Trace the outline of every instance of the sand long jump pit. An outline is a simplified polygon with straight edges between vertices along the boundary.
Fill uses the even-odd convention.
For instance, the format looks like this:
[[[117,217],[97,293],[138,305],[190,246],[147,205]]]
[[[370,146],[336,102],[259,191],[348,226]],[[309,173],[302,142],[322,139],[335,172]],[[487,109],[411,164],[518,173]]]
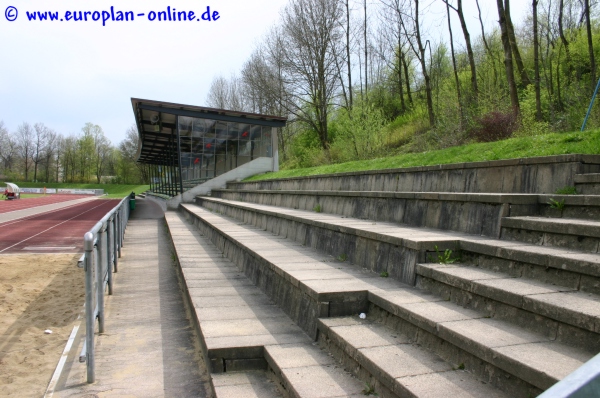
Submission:
[[[74,325],[84,308],[85,294],[83,270],[75,266],[81,254],[1,254],[0,259],[0,387],[0,396],[29,397],[39,397],[43,396]]]

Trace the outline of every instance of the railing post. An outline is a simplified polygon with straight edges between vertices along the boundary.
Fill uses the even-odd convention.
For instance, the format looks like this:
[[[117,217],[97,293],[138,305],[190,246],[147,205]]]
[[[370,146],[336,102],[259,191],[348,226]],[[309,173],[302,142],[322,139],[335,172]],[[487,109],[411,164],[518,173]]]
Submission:
[[[107,245],[106,249],[107,257],[107,263],[108,285],[108,294],[111,295],[113,294],[113,252],[112,248],[113,244],[114,226],[114,222],[115,216],[113,215],[107,220]]]
[[[86,290],[85,299],[86,329],[86,347],[87,375],[87,382],[92,384],[95,380],[94,367],[95,366],[94,349],[94,338],[95,320],[93,304],[93,271],[94,269],[93,258],[94,236],[90,231],[84,235],[84,242],[85,258],[84,262],[85,280],[85,286]]]
[[[123,233],[122,218],[121,214],[122,210],[121,209],[117,212],[119,213],[118,234],[118,255],[119,259],[121,256],[122,240]]]
[[[104,333],[104,293],[105,289],[104,284],[105,272],[105,268],[107,265],[107,249],[106,240],[107,242],[106,229],[107,223],[103,222],[98,234],[97,242],[98,264],[96,271],[97,289],[98,298],[97,299],[98,313],[99,329],[99,333]]]

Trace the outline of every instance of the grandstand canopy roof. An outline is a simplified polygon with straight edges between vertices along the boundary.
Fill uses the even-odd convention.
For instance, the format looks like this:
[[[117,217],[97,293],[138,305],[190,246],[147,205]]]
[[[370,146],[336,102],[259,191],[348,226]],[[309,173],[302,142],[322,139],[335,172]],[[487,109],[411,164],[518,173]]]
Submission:
[[[160,165],[177,165],[180,154],[178,147],[178,135],[177,116],[183,116],[229,122],[250,123],[257,125],[276,127],[285,127],[287,119],[283,117],[272,116],[196,106],[142,99],[132,98],[132,105],[141,142],[137,154],[137,162]]]

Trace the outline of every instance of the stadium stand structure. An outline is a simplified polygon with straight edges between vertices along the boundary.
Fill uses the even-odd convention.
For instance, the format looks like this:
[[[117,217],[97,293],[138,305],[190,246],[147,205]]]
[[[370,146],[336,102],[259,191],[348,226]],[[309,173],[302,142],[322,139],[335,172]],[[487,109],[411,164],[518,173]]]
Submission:
[[[234,183],[165,214],[183,280],[216,396],[251,396],[338,397],[377,393],[381,397],[531,397],[539,394],[581,366],[600,351],[600,202],[599,189],[600,156],[569,155]],[[553,192],[568,185],[585,193],[559,196]]]

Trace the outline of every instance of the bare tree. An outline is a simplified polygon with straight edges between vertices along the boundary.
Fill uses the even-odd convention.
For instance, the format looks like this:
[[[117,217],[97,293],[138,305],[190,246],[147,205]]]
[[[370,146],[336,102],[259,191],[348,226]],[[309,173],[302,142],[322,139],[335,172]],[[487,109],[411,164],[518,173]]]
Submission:
[[[59,141],[59,135],[54,131],[48,128],[46,138],[46,144],[44,150],[44,152],[45,181],[48,182],[50,181],[50,172],[51,170],[53,157],[57,155],[57,145]]]
[[[209,106],[216,108],[223,109],[227,109],[228,105],[230,101],[229,94],[230,96],[229,83],[226,78],[219,76],[214,78],[211,84],[207,97],[206,101]]]
[[[60,182],[60,172],[63,171],[63,183],[64,181],[65,169],[64,162],[64,152],[63,152],[65,145],[64,146],[65,138],[61,135],[57,135],[55,142],[55,152],[56,150],[55,162],[56,182]],[[61,169],[61,164],[63,165],[62,170]]]
[[[494,84],[497,84],[498,80],[498,73],[496,68],[496,64],[494,55],[488,42],[486,36],[482,17],[481,13],[481,9],[479,4],[479,0],[476,0],[476,4],[478,11],[478,18],[480,23],[482,40],[488,56],[492,64],[493,73],[494,77]]]
[[[18,146],[17,142],[13,136],[9,132],[2,121],[0,121],[0,171],[6,172],[7,171],[12,172],[15,165],[14,164],[18,154]]]
[[[403,21],[403,4],[402,0],[381,0],[384,7],[381,11],[381,15],[382,23],[380,37],[386,42],[389,49],[392,49],[393,56],[387,56],[387,54],[381,54],[385,59],[389,59],[388,68],[393,71],[398,88],[401,104],[401,111],[404,112],[407,108],[404,95],[404,86],[407,85],[407,94],[410,95],[410,90],[408,78],[404,73],[405,44],[406,40],[404,36],[402,25]]]
[[[282,62],[284,79],[286,87],[293,100],[287,104],[289,112],[294,115],[297,119],[311,127],[318,135],[322,148],[329,150],[328,119],[333,100],[339,86],[339,79],[337,78],[336,57],[339,52],[333,47],[341,42],[340,17],[339,0],[292,0],[284,10],[282,16],[283,21],[282,26]]]
[[[110,145],[110,141],[106,137],[101,127],[95,124],[93,128],[94,145],[95,151],[94,155],[95,167],[95,175],[98,185],[101,181],[101,179],[105,171],[108,167],[112,160],[113,150],[112,146]]]
[[[559,8],[558,25],[560,38],[565,50],[565,53],[567,65],[567,82],[569,84],[572,73],[572,63],[569,45],[569,43],[564,33],[563,23],[564,7],[564,0],[560,0],[559,4]]]
[[[363,24],[364,51],[364,59],[365,81],[365,100],[369,101],[368,100],[368,46],[369,46],[367,38],[368,25],[367,14],[367,1],[363,0],[364,19]]]
[[[452,63],[453,67],[454,74],[457,93],[457,99],[458,103],[459,115],[461,126],[464,119],[463,112],[462,103],[460,82],[457,67],[454,46],[453,35],[451,25],[450,11],[450,7],[448,1],[446,1],[446,6],[448,27],[450,43]],[[462,4],[459,0],[459,5],[462,15]]]
[[[425,51],[420,29],[419,14],[420,14],[419,7],[419,0],[414,0],[415,7],[413,12],[412,5],[410,11],[413,23],[411,27],[412,31],[409,33],[405,23],[402,23],[404,29],[407,37],[414,36],[416,43],[416,47],[410,39],[408,41],[421,66],[421,71],[424,79],[427,105],[430,126],[435,126],[435,115],[434,111],[430,76],[427,69]]]
[[[23,163],[23,169],[25,173],[25,179],[27,182],[29,175],[29,171],[31,167],[34,144],[34,132],[32,127],[26,122],[17,127],[17,138],[18,148],[19,154]]]
[[[46,143],[48,132],[48,128],[42,123],[36,123],[34,126],[34,132],[32,152],[31,157],[34,167],[34,182],[37,182],[37,173],[39,164],[45,159],[44,151],[46,147]]]
[[[476,67],[473,50],[472,49],[469,31],[468,30],[463,11],[462,0],[458,0],[456,8],[449,4],[449,0],[443,0],[446,4],[447,8],[452,8],[457,14],[459,18],[464,37],[467,50],[467,56],[468,56],[471,73],[471,85],[474,98],[476,100],[478,96],[478,91]],[[448,15],[448,19],[450,18]],[[454,50],[453,55],[454,57]]]
[[[350,26],[350,13],[349,0],[345,0],[344,2],[346,14],[345,13],[346,18],[345,22],[346,22],[345,30],[346,40],[345,46],[346,54],[347,77],[348,79],[348,99],[347,104],[348,108],[352,108],[353,104],[353,97],[352,76],[351,57]]]
[[[249,107],[254,112],[279,116],[288,117],[291,112],[289,110],[294,108],[292,98],[288,91],[287,84],[284,78],[284,43],[282,29],[275,26],[267,35],[266,42],[255,49],[250,58],[243,66],[241,76],[245,88],[245,92],[249,99]],[[277,133],[279,150],[282,161],[287,158],[287,146],[295,130],[292,126],[293,122],[289,124]]]
[[[524,66],[517,43],[511,16],[510,11],[510,0],[504,0],[504,7],[505,23],[507,31],[509,41],[516,65],[520,75],[523,88],[531,84],[531,82],[527,72]]]

